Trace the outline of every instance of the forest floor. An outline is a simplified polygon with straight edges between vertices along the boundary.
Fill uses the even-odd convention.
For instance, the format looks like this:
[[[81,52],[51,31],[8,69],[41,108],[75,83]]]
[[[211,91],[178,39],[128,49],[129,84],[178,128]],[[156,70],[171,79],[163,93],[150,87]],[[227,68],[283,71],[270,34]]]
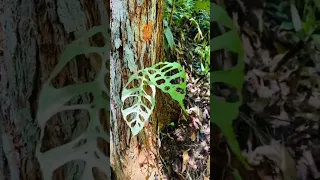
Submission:
[[[296,179],[303,180],[320,179],[320,135],[319,131],[320,105],[320,83],[319,79],[320,65],[319,16],[315,15],[320,12],[310,0],[295,6],[290,4],[286,1],[277,1],[267,0],[262,16],[253,16],[253,11],[248,12],[235,3],[234,5],[226,4],[229,15],[238,19],[233,21],[238,25],[245,52],[245,84],[243,90],[244,101],[238,118],[233,125],[241,149],[252,170],[246,170],[238,160],[231,153],[223,136],[216,126],[213,127],[214,136],[210,143],[214,145],[211,149],[213,172],[216,178],[221,180],[234,179],[232,172],[236,169],[240,172],[242,179],[249,180],[269,179],[286,180]],[[301,22],[303,29],[296,33],[296,29]],[[259,33],[258,22],[262,22],[263,28]],[[298,9],[300,16],[296,13],[294,9]]]
[[[188,93],[186,99],[189,99],[187,109],[189,113],[187,120],[181,118],[175,125],[169,126],[165,132],[161,133],[161,143],[162,145],[160,151],[161,156],[165,169],[165,173],[169,180],[169,177],[176,179],[205,180],[210,178],[210,114],[210,110],[209,97],[210,99],[209,83],[206,79],[202,82],[197,83],[198,78],[192,77],[192,73],[187,73],[187,89]]]
[[[187,87],[186,91],[185,103],[188,113],[187,117],[181,116],[179,120],[171,123],[160,135],[161,145],[160,152],[164,173],[167,177],[164,179],[174,179],[205,180],[210,179],[210,91],[210,82],[209,84],[210,75],[203,72],[200,66],[205,67],[207,61],[209,61],[209,20],[208,12],[202,11],[198,13],[195,13],[194,17],[200,25],[200,29],[188,18],[183,19],[180,25],[172,25],[171,29],[174,39],[175,47],[166,52],[166,57],[167,61],[174,60],[178,61],[183,67],[186,73]],[[204,25],[207,21],[208,24]]]

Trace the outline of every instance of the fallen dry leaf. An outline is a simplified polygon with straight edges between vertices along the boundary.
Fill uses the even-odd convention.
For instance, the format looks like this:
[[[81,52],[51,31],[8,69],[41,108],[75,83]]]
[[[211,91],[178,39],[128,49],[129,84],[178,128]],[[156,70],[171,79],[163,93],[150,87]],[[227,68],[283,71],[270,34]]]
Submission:
[[[189,157],[189,161],[188,162],[191,167],[191,168],[196,169],[197,169],[197,167],[196,162],[194,157]]]
[[[188,151],[184,151],[183,156],[183,160],[182,173],[186,170],[186,167],[188,163],[189,158]]]
[[[196,140],[196,135],[194,131],[191,136],[191,140],[194,141]]]
[[[191,116],[192,121],[193,125],[196,129],[199,129],[199,125],[202,126],[202,124],[198,118],[193,116]]]

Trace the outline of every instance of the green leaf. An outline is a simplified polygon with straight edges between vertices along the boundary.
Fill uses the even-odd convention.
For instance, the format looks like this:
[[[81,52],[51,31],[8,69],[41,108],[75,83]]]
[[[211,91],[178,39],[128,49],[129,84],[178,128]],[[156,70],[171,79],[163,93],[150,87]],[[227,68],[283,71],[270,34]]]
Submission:
[[[238,170],[236,169],[234,169],[232,173],[233,176],[235,180],[243,180]]]
[[[164,38],[164,49],[166,53],[168,50],[168,43],[166,38]]]
[[[161,63],[156,64],[151,67],[140,70],[131,76],[130,77],[122,92],[122,96],[121,99],[124,104],[121,109],[124,119],[127,124],[130,128],[133,136],[137,135],[143,128],[151,115],[153,110],[155,106],[155,101],[156,87],[160,89],[164,92],[169,94],[173,99],[177,101],[186,113],[186,110],[183,103],[186,93],[186,75],[183,69],[179,63],[159,62]],[[127,99],[129,103],[131,98],[131,105],[125,108]],[[146,86],[150,87],[151,92],[148,93],[145,88]],[[131,85],[133,81],[134,86]],[[134,99],[136,100],[132,100],[132,96]]]
[[[186,92],[186,75],[184,71],[184,70],[179,63],[178,63],[161,62],[151,67],[151,69],[153,69],[157,70],[158,74],[154,74],[153,76],[150,76],[150,82],[160,89],[164,92],[169,94],[172,98],[178,102],[184,111],[186,111],[186,110],[183,103],[183,99],[185,98]],[[160,83],[160,79],[165,81],[164,83]],[[179,83],[176,82],[178,81]]]
[[[317,46],[318,47],[320,48],[320,35],[318,34],[314,34],[313,36],[312,34],[312,38],[313,40]]]
[[[211,3],[210,8],[210,20],[221,24],[227,27],[232,29],[236,29],[236,28],[233,24],[232,20],[229,17],[227,13],[223,8],[219,6],[214,3]]]
[[[294,29],[294,26],[292,22],[283,22],[280,27],[279,29],[282,30],[290,30]]]
[[[164,31],[167,42],[171,48],[173,48],[175,44],[172,32],[170,28],[168,27],[167,29],[166,27]]]
[[[202,10],[206,11],[206,12],[210,13],[210,1],[196,1],[195,6],[195,7],[197,11]]]
[[[156,90],[154,85],[150,85],[151,91],[151,95],[148,94],[145,90],[143,86],[144,86],[144,76],[140,77],[136,74],[133,74],[129,79],[127,84],[123,90],[121,99],[123,103],[124,102],[125,102],[127,98],[136,97],[137,99],[132,106],[125,108],[125,105],[123,105],[121,110],[123,117],[127,124],[130,128],[132,132],[133,136],[137,135],[143,128],[146,122],[149,118],[155,106],[155,96]],[[142,83],[139,84],[138,87],[128,89],[128,85],[133,81],[134,81],[139,79]]]
[[[290,6],[291,14],[292,22],[296,32],[300,32],[298,31],[302,30],[302,23],[297,9],[295,5],[296,4],[291,3]]]

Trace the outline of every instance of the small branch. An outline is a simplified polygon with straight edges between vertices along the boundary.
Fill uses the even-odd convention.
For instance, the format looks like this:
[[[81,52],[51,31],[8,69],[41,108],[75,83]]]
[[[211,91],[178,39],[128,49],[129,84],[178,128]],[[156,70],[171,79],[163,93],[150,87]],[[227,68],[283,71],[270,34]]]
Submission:
[[[169,27],[171,27],[172,22],[173,14],[175,7],[175,0],[173,0],[173,2],[170,16]]]

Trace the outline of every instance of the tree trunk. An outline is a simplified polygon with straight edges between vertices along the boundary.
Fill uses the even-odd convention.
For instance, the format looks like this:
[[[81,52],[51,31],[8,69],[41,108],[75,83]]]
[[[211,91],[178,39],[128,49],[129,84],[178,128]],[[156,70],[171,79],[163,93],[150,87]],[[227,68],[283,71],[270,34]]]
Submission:
[[[145,0],[141,1],[135,0],[130,1],[124,0],[111,0],[111,59],[110,67],[111,75],[110,89],[111,93],[111,127],[112,139],[110,143],[111,162],[111,166],[114,172],[113,176],[117,179],[154,179],[154,176],[161,176],[161,171],[159,151],[157,135],[158,125],[161,129],[166,125],[168,125],[170,120],[178,119],[180,112],[179,106],[169,95],[165,94],[158,90],[156,96],[156,105],[150,120],[152,120],[152,124],[145,127],[140,134],[145,134],[145,139],[139,135],[132,137],[130,129],[123,119],[121,112],[122,103],[121,98],[122,89],[128,81],[128,78],[137,70],[151,66],[164,60],[163,42],[164,34],[163,24],[164,0]],[[146,35],[145,27],[152,27],[152,33]],[[151,35],[149,42],[145,37]]]
[[[35,154],[36,145],[39,143],[40,129],[35,118],[38,103],[37,101],[41,87],[59,60],[59,57],[65,46],[79,36],[83,32],[93,27],[107,22],[107,9],[109,3],[102,0],[84,0],[80,1],[58,0],[47,1],[43,0],[24,1],[18,0],[0,0],[1,8],[0,16],[1,32],[1,48],[3,56],[0,57],[0,98],[1,104],[0,129],[1,133],[0,144],[0,180],[38,180],[43,178],[39,164]],[[83,131],[89,119],[87,114],[80,112],[62,112],[53,117],[47,125],[46,132],[46,139],[43,139],[44,148],[50,148],[59,146],[69,141]],[[93,70],[90,66],[90,62],[83,56],[79,56],[76,61],[70,62],[58,76],[53,84],[56,87],[66,86],[70,84],[79,83],[90,81]],[[84,162],[74,161],[63,166],[54,172],[53,179],[64,179],[62,180],[80,179],[81,174],[84,167]],[[82,101],[89,101],[89,96],[81,96]]]

